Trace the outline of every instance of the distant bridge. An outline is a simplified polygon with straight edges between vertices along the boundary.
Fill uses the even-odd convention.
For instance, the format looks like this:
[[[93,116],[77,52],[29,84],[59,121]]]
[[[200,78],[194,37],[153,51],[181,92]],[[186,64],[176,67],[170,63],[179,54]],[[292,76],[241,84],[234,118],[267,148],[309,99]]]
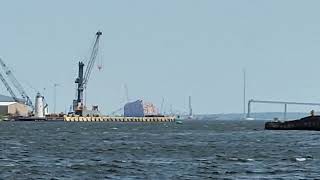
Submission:
[[[287,106],[290,105],[295,105],[312,106],[320,106],[320,103],[311,103],[297,102],[293,102],[277,101],[273,101],[257,100],[252,99],[248,101],[248,109],[247,118],[250,118],[251,116],[251,107],[253,103],[266,104],[280,104],[284,105],[284,120],[287,120]]]

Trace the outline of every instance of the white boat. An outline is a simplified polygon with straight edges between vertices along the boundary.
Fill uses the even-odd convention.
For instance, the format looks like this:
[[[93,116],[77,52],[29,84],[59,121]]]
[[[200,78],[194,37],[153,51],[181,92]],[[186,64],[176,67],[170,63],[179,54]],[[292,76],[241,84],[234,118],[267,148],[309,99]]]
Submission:
[[[254,121],[255,119],[256,118],[248,117],[244,117],[246,118],[242,118],[242,120],[250,121]]]

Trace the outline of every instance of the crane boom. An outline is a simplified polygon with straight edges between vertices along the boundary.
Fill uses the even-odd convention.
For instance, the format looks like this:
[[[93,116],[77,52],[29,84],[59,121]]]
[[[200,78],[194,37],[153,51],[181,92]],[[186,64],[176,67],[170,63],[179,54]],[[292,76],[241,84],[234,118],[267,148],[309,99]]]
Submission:
[[[96,38],[91,54],[86,70],[84,76],[84,80],[83,85],[86,86],[88,82],[93,68],[95,63],[99,48],[99,45],[100,37],[102,34],[102,32],[98,31],[96,34]]]
[[[22,86],[16,78],[12,72],[7,66],[1,58],[0,59],[0,63],[5,72],[5,73],[13,85],[17,90],[21,96],[25,101],[25,104],[33,108],[33,104],[30,98],[27,94],[23,87]],[[10,94],[12,95],[11,92]]]
[[[15,102],[19,102],[18,98],[17,97],[10,86],[9,85],[7,81],[6,81],[4,77],[0,72],[0,78],[7,90],[10,94],[12,98],[13,98]]]

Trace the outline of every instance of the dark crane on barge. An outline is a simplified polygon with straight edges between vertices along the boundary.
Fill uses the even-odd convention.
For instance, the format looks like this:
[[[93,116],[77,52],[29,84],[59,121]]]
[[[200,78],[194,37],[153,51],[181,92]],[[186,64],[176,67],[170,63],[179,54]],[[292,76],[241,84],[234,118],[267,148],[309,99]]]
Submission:
[[[92,50],[88,63],[86,66],[86,70],[84,72],[84,67],[85,65],[81,60],[78,64],[78,76],[75,82],[77,85],[76,98],[73,102],[73,110],[76,115],[83,116],[83,111],[86,110],[86,105],[84,101],[84,92],[86,89],[93,68],[95,63],[99,48],[100,37],[103,33],[99,31],[96,33],[96,37]]]

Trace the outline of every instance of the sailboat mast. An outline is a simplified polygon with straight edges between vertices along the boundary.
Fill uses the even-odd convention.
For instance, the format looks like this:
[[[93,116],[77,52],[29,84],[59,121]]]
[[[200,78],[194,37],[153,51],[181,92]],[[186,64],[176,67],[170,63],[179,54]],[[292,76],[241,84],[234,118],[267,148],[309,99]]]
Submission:
[[[246,115],[246,82],[247,84],[246,79],[246,69],[243,69],[243,116],[245,119]]]
[[[191,96],[189,96],[189,118],[192,118],[193,117],[193,113],[192,104]]]

